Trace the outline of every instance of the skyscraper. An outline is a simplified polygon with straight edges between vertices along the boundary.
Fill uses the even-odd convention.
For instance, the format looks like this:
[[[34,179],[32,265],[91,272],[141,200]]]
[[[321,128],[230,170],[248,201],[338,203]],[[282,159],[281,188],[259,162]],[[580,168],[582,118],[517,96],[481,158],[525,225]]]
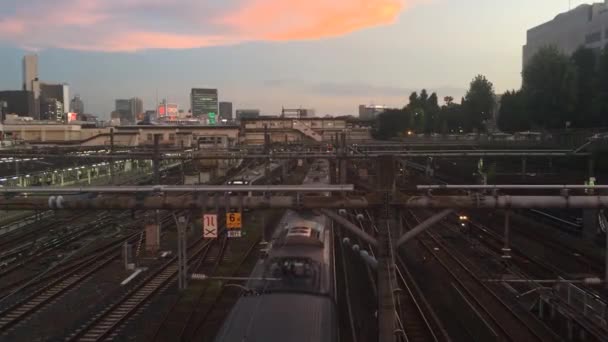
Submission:
[[[23,90],[33,91],[33,81],[38,79],[38,56],[33,54],[28,55],[24,56],[23,61]]]
[[[51,111],[48,110],[48,103],[53,103],[53,109],[55,106],[53,100],[61,102],[61,106],[59,106],[63,111],[64,114],[70,111],[69,89],[69,85],[65,84],[57,84],[34,82],[39,84],[39,92],[40,96],[38,101],[40,110],[40,119],[44,120],[61,121],[65,118],[63,114],[58,117],[55,114],[59,112],[54,109]]]
[[[143,101],[137,97],[129,99],[119,99],[115,101],[115,112],[118,113],[118,117],[120,118],[121,124],[134,124],[138,120],[143,120]]]
[[[218,114],[218,93],[217,89],[192,88],[191,93],[191,102],[192,116],[198,118],[208,120],[210,116],[214,116]]]
[[[230,121],[233,119],[233,109],[232,102],[220,102],[219,104],[219,108],[220,118],[223,119]]]
[[[40,85],[38,73],[38,56],[34,54],[24,56],[23,61],[22,71],[23,75],[23,81],[22,88],[24,91],[28,91],[33,94],[29,100],[31,102],[27,105],[30,107],[30,115],[36,119],[41,119],[40,112],[40,105],[41,107],[40,98]]]
[[[70,107],[71,111],[79,114],[80,115],[84,114],[84,104],[79,95],[77,95],[71,100]]]

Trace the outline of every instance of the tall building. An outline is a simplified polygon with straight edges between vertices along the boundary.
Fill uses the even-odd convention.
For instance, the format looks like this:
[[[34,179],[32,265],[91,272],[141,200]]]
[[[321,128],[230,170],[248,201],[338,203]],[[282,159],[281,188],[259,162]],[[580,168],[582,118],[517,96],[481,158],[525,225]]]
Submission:
[[[70,107],[71,111],[76,113],[80,115],[84,114],[84,104],[82,100],[79,95],[77,95],[71,100]]]
[[[233,107],[232,102],[220,102],[219,105],[219,110],[220,118],[225,120],[232,121],[233,119]]]
[[[41,120],[60,121],[64,121],[66,112],[67,114],[70,110],[69,87],[67,84],[61,84],[39,83],[40,90],[39,103],[40,112],[39,119]],[[54,104],[53,100],[59,101],[61,104],[60,108],[64,111],[59,116]],[[52,103],[53,110],[49,110],[49,103]]]
[[[22,90],[33,91],[33,81],[38,79],[38,56],[34,54],[27,55],[23,57],[23,85]]]
[[[215,117],[218,113],[218,93],[217,89],[196,88],[192,88],[191,93],[191,108],[193,117],[200,118],[206,120],[211,117]]]
[[[25,55],[23,59],[22,72],[23,79],[22,90],[32,92],[32,96],[29,100],[29,115],[36,119],[40,119],[40,84],[38,72],[38,56],[34,54]]]
[[[372,120],[376,118],[376,116],[384,112],[387,108],[386,106],[376,105],[359,105],[359,119],[364,120]]]
[[[0,102],[6,102],[5,114],[15,114],[19,116],[32,116],[33,110],[31,106],[33,99],[33,92],[29,91],[21,90],[19,91],[0,91]]]
[[[570,55],[580,47],[586,47],[598,51],[608,45],[608,0],[606,0],[602,3],[584,4],[579,6],[567,12],[559,14],[552,20],[531,29],[527,31],[527,40],[526,44],[523,48],[523,66],[525,67],[529,61],[536,53],[542,47],[551,45],[555,46],[565,54]]]
[[[137,120],[143,120],[143,101],[137,97],[129,99],[119,99],[115,101],[115,118],[120,119],[120,124],[133,124],[137,122]]]

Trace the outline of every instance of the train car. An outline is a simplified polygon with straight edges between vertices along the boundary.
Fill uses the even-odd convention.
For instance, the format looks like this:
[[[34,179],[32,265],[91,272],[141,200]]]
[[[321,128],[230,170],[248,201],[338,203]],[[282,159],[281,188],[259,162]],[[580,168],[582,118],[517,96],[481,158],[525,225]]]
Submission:
[[[258,262],[245,286],[248,290],[237,302],[216,337],[215,341],[263,341],[267,342],[280,341],[337,341],[338,327],[336,308],[335,281],[333,250],[334,238],[330,223],[324,215],[319,215],[311,211],[296,211],[288,210],[277,226],[264,258]],[[304,184],[327,184],[329,165],[326,161],[315,161],[305,179]]]
[[[266,165],[262,164],[257,166],[253,168],[248,168],[242,171],[238,174],[230,179],[227,183],[229,185],[251,185],[262,184],[267,178]],[[280,171],[281,164],[276,162],[271,162],[268,169],[270,176],[276,176],[277,172]]]

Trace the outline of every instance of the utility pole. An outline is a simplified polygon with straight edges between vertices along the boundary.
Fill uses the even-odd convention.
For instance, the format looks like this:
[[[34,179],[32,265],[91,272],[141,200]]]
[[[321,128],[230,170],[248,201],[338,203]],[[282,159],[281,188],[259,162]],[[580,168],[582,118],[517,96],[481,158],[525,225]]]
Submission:
[[[398,221],[396,220],[397,214],[396,209],[391,206],[390,202],[395,190],[395,168],[393,156],[383,156],[378,158],[377,163],[377,190],[384,195],[384,206],[379,211],[379,219],[377,239],[378,245],[377,262],[378,260],[377,275],[378,313],[378,342],[394,342],[395,338],[394,334],[395,328],[395,306],[393,292],[395,283],[392,283],[395,267],[391,252],[393,248],[392,240],[390,239],[391,233],[397,231]]]

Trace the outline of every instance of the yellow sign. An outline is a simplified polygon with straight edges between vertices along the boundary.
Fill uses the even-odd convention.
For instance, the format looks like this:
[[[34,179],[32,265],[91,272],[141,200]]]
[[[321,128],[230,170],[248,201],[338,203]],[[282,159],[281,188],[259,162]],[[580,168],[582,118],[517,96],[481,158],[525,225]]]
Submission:
[[[227,213],[226,216],[226,225],[228,229],[240,229],[242,225],[241,224],[241,213]]]

